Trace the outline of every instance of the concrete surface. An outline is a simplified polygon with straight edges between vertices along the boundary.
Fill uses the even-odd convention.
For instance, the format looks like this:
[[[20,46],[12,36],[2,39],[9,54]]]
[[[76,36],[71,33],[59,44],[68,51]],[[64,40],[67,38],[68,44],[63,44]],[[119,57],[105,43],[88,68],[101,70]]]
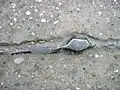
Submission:
[[[96,45],[95,47],[84,51],[78,54],[73,53],[68,51],[69,52],[64,52],[53,54],[36,54],[16,55],[12,56],[8,55],[0,55],[0,80],[1,84],[0,86],[0,90],[120,90],[120,49],[119,51],[120,43],[120,0],[0,0],[0,48],[8,51],[12,51],[20,48],[24,48],[33,45],[37,45],[41,44],[41,45],[57,47],[59,46],[61,41],[73,35],[77,37],[86,37],[92,43]]]

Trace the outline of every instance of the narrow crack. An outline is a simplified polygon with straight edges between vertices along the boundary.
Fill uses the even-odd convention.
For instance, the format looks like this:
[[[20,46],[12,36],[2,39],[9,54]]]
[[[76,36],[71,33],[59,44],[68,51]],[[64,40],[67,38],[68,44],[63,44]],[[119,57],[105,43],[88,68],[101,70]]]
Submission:
[[[40,43],[41,44],[49,41],[49,39],[37,39],[35,40],[26,40],[19,43],[15,43],[3,42],[0,43],[0,46],[7,46],[5,47],[10,46],[18,46],[26,44],[31,44],[33,42],[35,44]]]
[[[120,40],[118,39],[111,39],[113,38],[105,39],[101,39],[90,35],[86,33],[81,33],[76,32],[72,33],[72,37],[73,36],[77,38],[82,38],[80,39],[85,38],[89,41],[88,42],[92,43],[91,44],[91,46],[94,46],[89,48],[98,47],[103,47],[114,48],[112,47],[120,49]],[[49,52],[52,53],[54,53],[62,51],[68,51],[73,52],[75,51],[75,54],[77,50],[72,50],[67,48],[66,49],[64,48],[55,48],[51,49],[51,47],[47,48],[48,47],[43,48],[45,47],[39,47],[39,48],[35,50],[35,48],[31,49],[33,50],[29,49],[27,50],[29,51],[22,50],[18,52],[14,52],[10,55],[19,54],[33,53],[33,51],[38,52],[45,53],[45,54]],[[19,43],[8,43],[6,42],[0,43],[0,46],[7,46],[5,47],[10,46],[18,46],[32,43],[33,42],[35,44],[39,44],[37,43],[42,44],[46,42],[50,42],[48,41],[53,40],[57,39],[55,40],[64,39],[61,37],[57,38],[55,37],[51,37],[53,38],[46,39],[42,39],[30,40],[26,40]],[[79,49],[77,53],[83,51],[84,49],[80,51],[79,52]],[[76,47],[77,42],[75,45]],[[2,54],[4,53],[2,52],[1,52]]]

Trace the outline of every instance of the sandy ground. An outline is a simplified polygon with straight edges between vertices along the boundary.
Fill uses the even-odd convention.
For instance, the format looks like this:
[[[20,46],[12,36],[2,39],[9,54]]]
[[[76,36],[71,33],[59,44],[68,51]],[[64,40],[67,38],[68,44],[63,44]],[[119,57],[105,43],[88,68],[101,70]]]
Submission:
[[[6,55],[0,55],[0,90],[120,90],[120,49],[119,51],[120,45],[120,0],[0,0],[0,48],[6,50],[10,52],[20,48],[23,48],[31,46],[40,45],[47,46],[58,47],[62,41],[74,35],[79,38],[84,37],[88,39],[91,43],[95,45],[95,47],[86,50],[78,54],[73,53],[69,51],[67,52],[61,52],[53,54],[32,54],[12,55],[14,56]]]

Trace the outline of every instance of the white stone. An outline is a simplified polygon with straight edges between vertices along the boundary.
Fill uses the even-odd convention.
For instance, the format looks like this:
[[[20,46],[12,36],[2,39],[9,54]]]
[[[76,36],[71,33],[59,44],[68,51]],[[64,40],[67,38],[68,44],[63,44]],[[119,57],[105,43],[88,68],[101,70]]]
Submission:
[[[15,23],[17,20],[17,18],[14,18]]]
[[[60,21],[58,20],[53,23],[56,24]]]
[[[120,71],[118,70],[113,71],[116,73]]]
[[[64,81],[64,79],[61,79],[61,81]]]
[[[26,15],[30,15],[32,13],[30,11],[26,11]]]
[[[100,11],[98,11],[98,15],[100,15],[101,17],[102,13],[101,11]]]
[[[50,15],[51,19],[53,16],[54,15]]]
[[[44,14],[46,11],[43,11]]]
[[[46,20],[47,19],[43,18],[42,17],[41,22],[46,22]]]
[[[32,31],[32,35],[35,35],[34,31],[33,33]]]
[[[80,8],[77,8],[77,11],[80,11]]]
[[[71,90],[69,87],[67,90]]]
[[[33,42],[31,42],[31,44],[36,44]]]
[[[61,4],[63,3],[59,3],[59,6],[63,5]]]
[[[104,35],[102,34],[104,33],[100,33],[100,36]]]
[[[21,75],[18,75],[18,77],[21,77]]]
[[[24,58],[23,57],[19,57],[19,58],[14,59],[14,63],[16,64],[20,64],[23,60],[24,62]]]
[[[20,28],[20,26],[17,26],[17,28]]]
[[[38,12],[38,10],[36,9],[33,10],[36,12]]]
[[[50,66],[49,64],[49,68],[52,68],[51,64]]]
[[[2,85],[5,83],[1,82],[1,86]]]
[[[10,23],[11,26],[13,26],[13,23]]]
[[[100,6],[101,7],[103,7],[102,3]]]
[[[14,3],[12,3],[12,8],[15,8],[16,6],[16,4]]]
[[[29,17],[30,20],[34,18],[33,17]]]
[[[36,2],[42,2],[42,0],[36,0]]]
[[[76,87],[76,90],[80,90],[80,88],[78,87]]]
[[[43,16],[43,13],[40,13],[39,16]]]
[[[95,54],[95,58],[99,58],[99,55],[97,54]]]
[[[59,8],[60,7],[56,7],[57,11]]]

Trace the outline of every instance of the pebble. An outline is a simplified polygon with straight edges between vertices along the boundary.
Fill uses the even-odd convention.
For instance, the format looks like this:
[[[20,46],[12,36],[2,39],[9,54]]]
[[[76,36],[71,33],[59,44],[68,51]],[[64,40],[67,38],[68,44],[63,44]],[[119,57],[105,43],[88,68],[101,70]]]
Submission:
[[[53,15],[50,15],[50,17],[53,17]]]
[[[36,9],[33,10],[36,12],[38,12],[38,10]]]
[[[113,71],[116,73],[120,71],[118,70]]]
[[[12,3],[12,8],[15,8],[16,6],[16,4],[14,3]]]
[[[54,25],[58,23],[60,21],[58,20],[54,22]]]
[[[36,0],[36,2],[42,2],[42,0]]]
[[[58,8],[60,7],[56,7],[56,10],[60,9]]]
[[[70,42],[66,43],[68,44],[60,47],[70,49],[77,51],[81,51],[86,49],[90,47],[91,45],[88,41],[87,39],[79,39],[76,38],[72,39]]]
[[[63,3],[59,3],[59,6],[63,5],[61,4]]]
[[[46,22],[46,20],[47,19],[43,18],[42,17],[41,22]]]
[[[1,82],[1,86],[2,85],[5,83]]]
[[[103,7],[102,3],[101,5],[100,3],[100,7]]]
[[[16,64],[20,64],[23,60],[24,62],[24,58],[23,57],[19,57],[19,58],[14,59],[14,63]]]
[[[17,18],[14,18],[15,23],[17,20]]]
[[[30,11],[26,11],[26,15],[30,15],[32,13]]]
[[[18,75],[18,77],[21,77],[21,75]]]
[[[99,55],[97,54],[95,54],[95,58],[99,58]]]
[[[100,11],[98,11],[98,15],[101,16],[102,14],[102,12]]]
[[[80,88],[78,87],[76,87],[76,90],[80,90]]]

